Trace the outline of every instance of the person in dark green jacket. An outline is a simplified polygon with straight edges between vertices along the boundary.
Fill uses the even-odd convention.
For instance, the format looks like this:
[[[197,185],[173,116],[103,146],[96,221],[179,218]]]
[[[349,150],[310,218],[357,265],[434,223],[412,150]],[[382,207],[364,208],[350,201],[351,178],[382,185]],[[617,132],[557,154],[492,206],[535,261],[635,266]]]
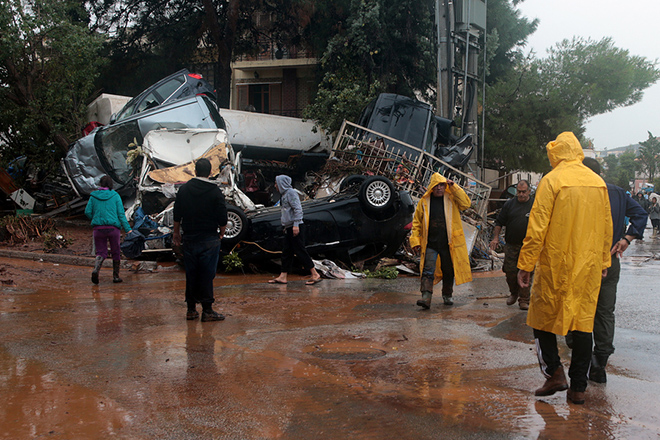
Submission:
[[[91,224],[93,228],[93,235],[96,252],[95,266],[90,279],[95,284],[99,284],[99,272],[108,254],[108,242],[110,245],[110,249],[113,262],[113,283],[123,282],[119,275],[121,254],[120,247],[120,228],[129,233],[131,228],[126,218],[121,198],[117,192],[112,189],[113,181],[108,175],[101,176],[99,189],[91,193],[85,212],[86,216],[91,219]]]

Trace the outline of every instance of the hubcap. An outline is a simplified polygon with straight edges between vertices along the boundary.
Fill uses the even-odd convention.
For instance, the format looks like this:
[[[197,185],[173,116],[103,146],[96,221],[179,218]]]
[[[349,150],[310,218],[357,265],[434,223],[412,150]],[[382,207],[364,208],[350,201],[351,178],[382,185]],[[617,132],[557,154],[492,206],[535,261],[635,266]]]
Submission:
[[[234,238],[238,235],[242,228],[242,221],[240,217],[234,213],[228,213],[228,219],[225,231],[224,238]]]
[[[366,195],[371,204],[375,206],[384,206],[390,200],[391,194],[389,186],[384,182],[380,181],[376,181],[369,185],[366,191]]]

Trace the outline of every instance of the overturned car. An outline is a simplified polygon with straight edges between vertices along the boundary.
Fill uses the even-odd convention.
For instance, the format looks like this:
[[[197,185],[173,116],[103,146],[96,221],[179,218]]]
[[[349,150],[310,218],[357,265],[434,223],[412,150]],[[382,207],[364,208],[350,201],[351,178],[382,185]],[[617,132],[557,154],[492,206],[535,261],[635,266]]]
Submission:
[[[222,241],[224,252],[236,252],[244,262],[261,261],[279,257],[283,233],[280,221],[280,208],[255,205],[236,185],[240,155],[234,152],[224,130],[154,130],[145,137],[141,153],[142,159],[135,202],[126,212],[130,219],[138,212],[149,216],[158,224],[152,230],[160,240],[156,247],[147,240],[145,249],[170,251],[173,204],[178,188],[194,176],[194,159],[207,157],[212,163],[212,178],[222,190],[228,204],[228,224]],[[408,192],[396,190],[391,181],[381,176],[348,176],[333,194],[324,197],[302,201],[308,251],[315,257],[324,257],[344,263],[348,267],[356,263],[393,255],[405,240],[411,227],[414,204]]]
[[[381,176],[350,176],[345,179],[353,184],[342,185],[338,193],[324,197],[302,201],[304,216],[306,247],[312,257],[324,258],[343,263],[348,269],[357,264],[394,255],[405,240],[411,228],[415,204],[407,191],[397,191],[391,181]],[[251,261],[272,258],[281,250],[283,234],[280,217],[280,207],[269,207],[244,214],[231,208],[229,212],[229,223],[223,245],[226,250],[235,250],[244,261]]]

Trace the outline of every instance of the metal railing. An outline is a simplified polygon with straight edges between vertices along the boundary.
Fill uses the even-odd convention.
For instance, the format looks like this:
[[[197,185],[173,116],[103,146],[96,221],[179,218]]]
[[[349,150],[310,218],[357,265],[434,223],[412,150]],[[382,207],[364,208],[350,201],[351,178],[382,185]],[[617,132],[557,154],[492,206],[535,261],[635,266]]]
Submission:
[[[246,55],[246,54],[238,56],[236,61],[255,61],[278,60],[312,58],[316,58],[315,53],[310,49],[295,46],[285,47],[279,47],[276,43],[270,42],[262,43],[261,51],[255,54]]]
[[[432,174],[437,172],[460,185],[470,198],[474,212],[482,222],[486,220],[488,202],[492,187],[472,176],[463,172],[434,156],[416,147],[350,122],[344,121],[335,142],[331,156],[343,161],[358,164],[390,179],[399,189],[406,190],[416,199],[420,199],[426,191]]]

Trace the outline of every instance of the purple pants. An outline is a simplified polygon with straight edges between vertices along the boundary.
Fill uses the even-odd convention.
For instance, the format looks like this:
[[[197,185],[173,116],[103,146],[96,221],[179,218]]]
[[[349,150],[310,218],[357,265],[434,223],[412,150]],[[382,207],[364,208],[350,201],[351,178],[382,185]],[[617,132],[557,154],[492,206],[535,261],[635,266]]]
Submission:
[[[120,230],[113,226],[97,226],[93,228],[93,235],[97,257],[98,255],[105,259],[108,253],[107,247],[109,242],[113,261],[120,261],[121,257],[120,244]]]

